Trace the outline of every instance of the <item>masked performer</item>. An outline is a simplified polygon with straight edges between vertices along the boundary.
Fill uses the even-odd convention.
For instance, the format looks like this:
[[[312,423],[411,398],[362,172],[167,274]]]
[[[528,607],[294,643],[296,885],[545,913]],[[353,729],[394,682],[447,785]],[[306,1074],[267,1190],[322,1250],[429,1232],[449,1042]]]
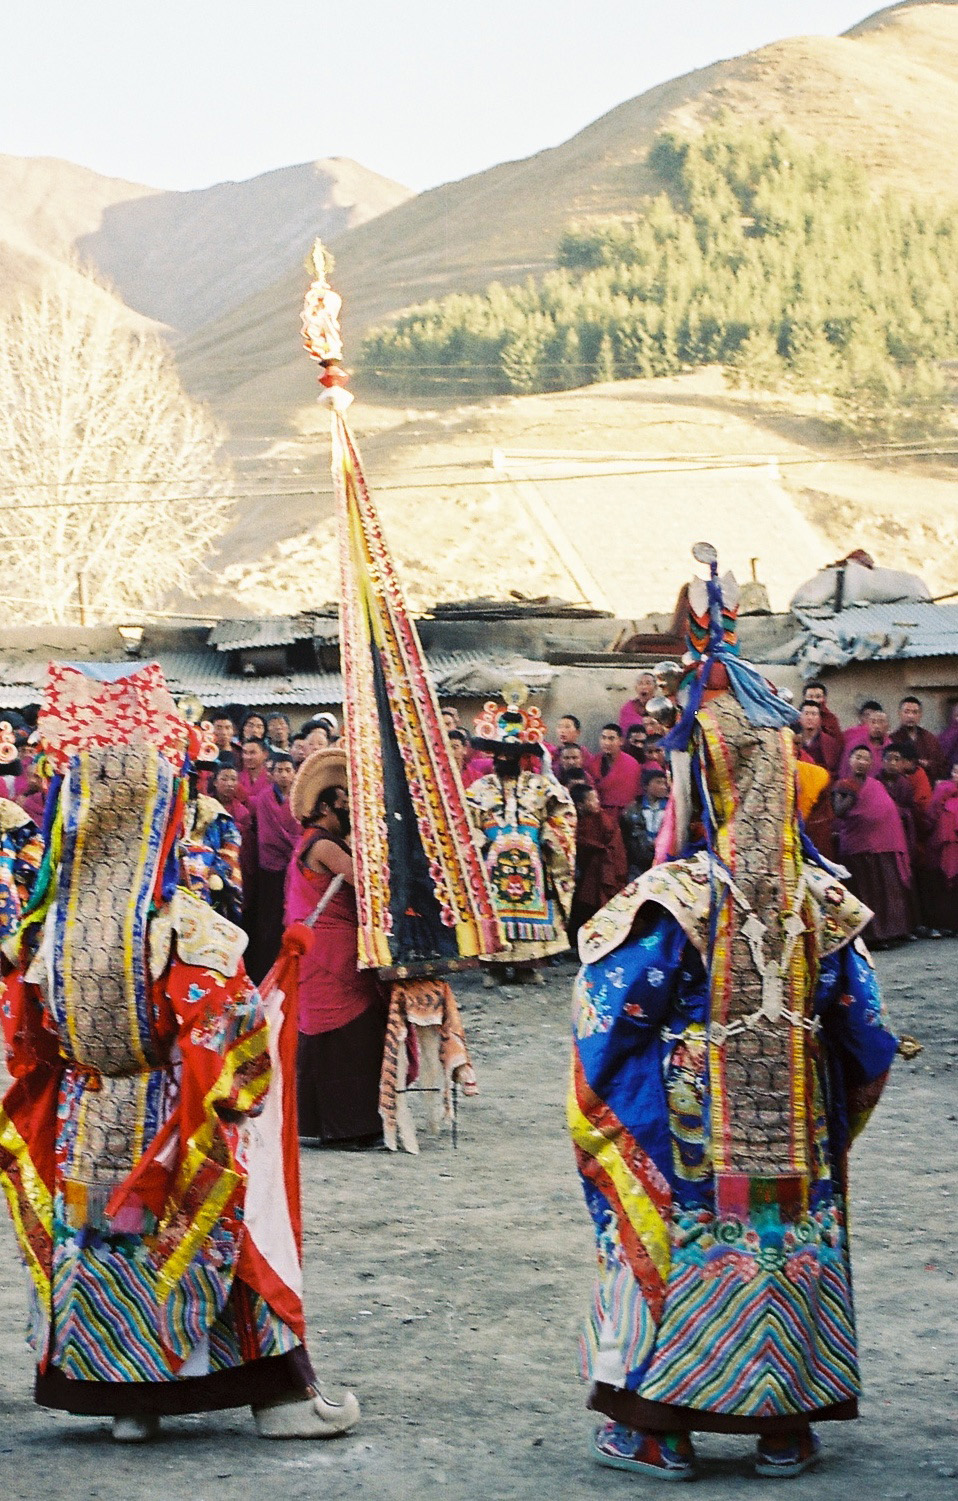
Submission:
[[[794,713],[734,650],[733,579],[718,580],[713,549],[699,543],[695,556],[711,564],[711,578],[690,588],[690,643],[700,662],[690,681],[684,713],[669,738],[674,782],[667,826],[668,856],[616,897],[581,932],[569,1121],[598,1246],[598,1278],[583,1351],[592,1407],[609,1419],[595,1436],[595,1456],[603,1465],[668,1478],[693,1477],[692,1430],[757,1435],[757,1473],[792,1477],[808,1467],[818,1454],[812,1422],[856,1417],[859,1386],[846,1214],[848,1148],[879,1096],[896,1044],[883,1018],[871,962],[858,936],[871,915],[804,846],[796,814]]]
[[[574,888],[576,815],[569,792],[553,778],[531,768],[542,755],[538,709],[522,710],[515,694],[503,711],[491,700],[475,724],[480,733],[473,745],[493,755],[493,771],[475,781],[466,791],[471,814],[482,841],[482,853],[507,947],[491,964],[487,983],[532,969],[536,961],[569,948],[565,925],[569,918]]]
[[[44,858],[29,906],[11,942],[2,1006],[11,1084],[0,1111],[0,1172],[32,1286],[31,1338],[37,1361],[36,1401],[75,1414],[112,1417],[115,1439],[138,1442],[156,1435],[160,1416],[250,1404],[263,1437],[328,1437],[351,1428],[359,1416],[354,1396],[337,1405],[319,1396],[304,1345],[298,1250],[298,1177],[280,1141],[279,1081],[270,1089],[273,1049],[261,1003],[242,966],[245,935],[183,884],[180,848],[189,789],[183,766],[188,734],[155,664],[98,678],[52,663],[38,729],[55,774],[47,804]],[[258,1114],[255,1138],[245,1123]]]

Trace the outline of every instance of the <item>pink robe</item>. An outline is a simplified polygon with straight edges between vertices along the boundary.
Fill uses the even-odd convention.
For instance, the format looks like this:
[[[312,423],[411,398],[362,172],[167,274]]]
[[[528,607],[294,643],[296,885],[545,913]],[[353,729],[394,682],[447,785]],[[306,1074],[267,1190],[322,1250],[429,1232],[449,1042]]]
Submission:
[[[384,994],[375,972],[357,970],[358,920],[354,888],[345,881],[316,920],[314,944],[300,961],[298,1031],[308,1035],[334,1031],[355,1020]],[[307,830],[302,836],[287,874],[285,916],[287,926],[310,916],[334,879],[330,871],[312,871],[305,863],[306,852],[317,839],[317,830]]]
[[[882,769],[884,748],[889,744],[888,736],[879,744],[869,741],[869,729],[865,726],[857,726],[844,732],[842,753],[838,774],[842,777],[850,777],[850,755],[852,750],[859,746],[867,746],[872,754],[872,770],[871,775],[878,776]]]
[[[641,778],[642,770],[638,762],[622,750],[604,775],[602,769],[603,757],[600,753],[591,757],[586,768],[593,778],[601,806],[605,809],[614,810],[619,813],[637,798],[641,790]]]
[[[622,706],[619,716],[619,726],[625,739],[629,730],[633,725],[644,725],[645,705],[640,705],[636,699],[629,699]]]
[[[949,779],[938,783],[934,790],[929,813],[931,832],[928,843],[929,860],[949,883],[958,878],[958,783]]]
[[[839,784],[839,791],[853,784],[857,794],[855,802],[847,814],[837,820],[840,858],[877,854],[894,854],[902,886],[908,887],[911,883],[911,865],[907,841],[899,809],[885,786],[875,777],[867,776],[860,784],[856,777]]]

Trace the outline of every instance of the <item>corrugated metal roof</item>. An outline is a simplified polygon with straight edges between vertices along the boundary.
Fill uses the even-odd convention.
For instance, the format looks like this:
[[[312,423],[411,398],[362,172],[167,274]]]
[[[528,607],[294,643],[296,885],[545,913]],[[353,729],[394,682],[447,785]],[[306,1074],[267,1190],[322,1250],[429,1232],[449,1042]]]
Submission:
[[[207,641],[220,652],[281,646],[312,638],[317,618],[324,619],[312,612],[291,616],[251,619],[221,620],[211,631]]]
[[[329,672],[298,672],[282,675],[230,674],[225,651],[160,652],[148,658],[159,662],[173,695],[192,694],[209,709],[232,704],[245,707],[293,706],[314,707],[339,706],[343,700],[342,675]],[[498,692],[508,679],[518,677],[534,690],[545,687],[556,672],[546,663],[474,649],[433,654],[427,662],[438,693],[484,694]],[[46,659],[29,662],[0,663],[0,708],[13,708],[37,699],[46,673]]]
[[[888,638],[889,655],[905,658],[948,656],[958,655],[958,604],[950,605],[911,600],[890,604],[876,604],[843,610],[829,622],[840,627],[843,635],[861,638],[884,635]]]

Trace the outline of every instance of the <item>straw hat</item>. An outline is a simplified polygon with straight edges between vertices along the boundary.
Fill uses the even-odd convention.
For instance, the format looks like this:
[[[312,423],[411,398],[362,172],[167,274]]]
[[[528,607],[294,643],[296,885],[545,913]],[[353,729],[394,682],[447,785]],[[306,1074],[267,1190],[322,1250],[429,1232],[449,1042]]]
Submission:
[[[339,745],[315,750],[302,763],[296,775],[290,794],[290,807],[294,817],[303,823],[312,816],[318,795],[330,787],[336,786],[347,787],[347,763],[345,751]]]

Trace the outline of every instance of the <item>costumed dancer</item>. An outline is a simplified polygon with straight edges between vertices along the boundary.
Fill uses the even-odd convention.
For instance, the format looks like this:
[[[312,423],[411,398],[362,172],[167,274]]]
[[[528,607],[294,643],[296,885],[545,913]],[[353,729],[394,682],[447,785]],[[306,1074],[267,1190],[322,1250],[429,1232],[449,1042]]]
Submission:
[[[349,852],[356,913],[356,969],[375,972],[389,988],[389,1011],[383,1056],[379,1107],[386,1147],[417,1150],[405,1094],[421,1058],[441,1079],[435,1086],[445,1119],[452,1118],[454,1083],[473,1093],[475,1084],[456,1004],[445,974],[471,966],[502,947],[503,938],[482,860],[475,846],[460,772],[450,752],[433,683],[365,482],[360,455],[344,415],[350,404],[338,318],[342,301],[327,282],[323,248],[317,240],[311,259],[314,276],[304,303],[302,327],[306,350],[323,367],[319,379],[331,415],[333,480],[337,503],[341,574],[340,631],[344,684],[344,731],[350,838]],[[324,881],[324,869],[347,878],[347,850],[334,855],[335,818],[319,813],[327,836],[295,861],[289,896],[311,875]],[[343,977],[347,1012],[358,985],[354,972],[339,971],[339,948],[351,898],[342,888],[335,898],[341,923],[319,927],[313,963]],[[315,1045],[302,1043],[303,1057],[316,1055]],[[305,803],[307,759],[300,771]],[[331,989],[321,1004],[335,1007]],[[303,1098],[304,1120],[312,1105]]]
[[[475,722],[474,747],[493,756],[493,770],[472,783],[466,795],[481,842],[482,855],[508,947],[489,961],[485,983],[491,987],[526,974],[541,980],[537,962],[569,948],[566,925],[570,917],[575,883],[576,812],[569,792],[555,778],[535,769],[542,756],[542,721],[537,707],[522,708],[523,689],[510,685],[504,692],[505,708],[490,699]]]
[[[598,1277],[582,1351],[592,1407],[608,1419],[594,1437],[594,1456],[604,1465],[669,1479],[690,1479],[695,1473],[692,1430],[757,1435],[756,1471],[763,1476],[794,1477],[814,1462],[819,1448],[811,1423],[855,1418],[860,1390],[846,1214],[848,1148],[877,1101],[897,1045],[883,1015],[871,961],[858,936],[871,916],[802,836],[796,813],[794,712],[735,650],[734,579],[718,580],[714,548],[698,543],[693,555],[710,564],[710,578],[690,587],[690,643],[695,661],[682,716],[669,737],[673,789],[658,863],[607,905],[581,932],[569,1122],[598,1248]]]
[[[292,1093],[292,1057],[283,1080],[281,1018],[271,1030],[241,961],[247,937],[183,883],[181,837],[189,802],[188,731],[155,663],[94,678],[73,667],[50,664],[38,731],[53,772],[45,817],[43,862],[18,930],[7,944],[2,1013],[11,1083],[0,1110],[0,1173],[31,1282],[31,1341],[37,1360],[35,1399],[42,1406],[113,1419],[113,1438],[131,1443],[156,1436],[161,1416],[251,1405],[261,1437],[328,1438],[351,1429],[360,1415],[353,1395],[336,1404],[320,1396],[304,1344],[295,1127],[282,1104]]]

